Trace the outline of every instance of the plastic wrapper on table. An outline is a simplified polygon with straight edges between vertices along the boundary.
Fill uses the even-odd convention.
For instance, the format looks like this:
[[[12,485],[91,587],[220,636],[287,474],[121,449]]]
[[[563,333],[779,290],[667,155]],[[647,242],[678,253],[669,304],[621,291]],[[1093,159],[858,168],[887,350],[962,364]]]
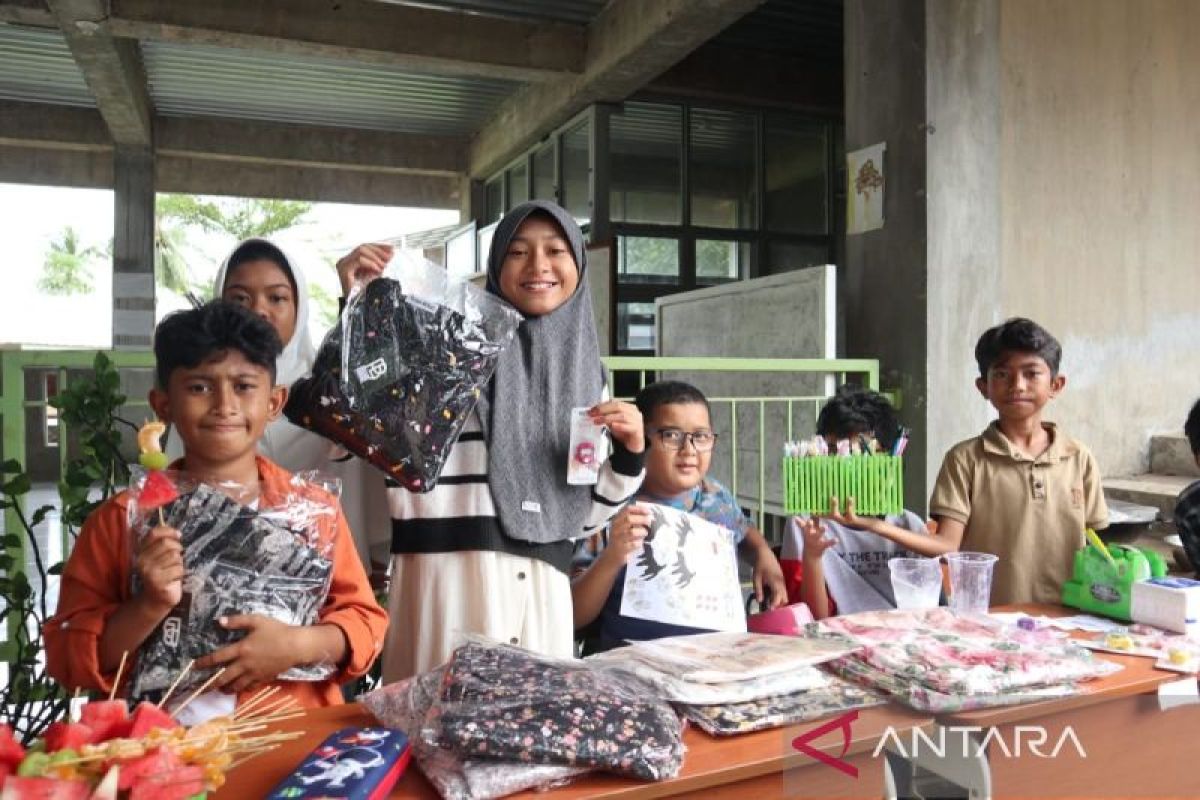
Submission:
[[[679,711],[689,720],[711,735],[723,736],[745,733],[811,721],[844,711],[884,704],[886,700],[882,694],[856,686],[848,681],[830,676],[824,686],[783,695],[773,695],[746,702],[715,704],[676,704]]]
[[[549,659],[508,645],[471,641],[457,649],[447,666],[438,702],[432,706],[421,735],[424,740],[451,749],[463,757],[584,766],[650,780],[662,780],[676,776],[683,762],[682,723],[670,706],[653,698],[653,691],[636,679],[593,669],[581,661]]]
[[[489,800],[529,789],[544,789],[560,785],[589,770],[585,768],[560,765],[460,759],[454,752],[422,740],[419,735],[430,708],[437,699],[444,677],[444,669],[438,669],[388,685],[360,697],[359,701],[384,725],[404,731],[413,743],[413,754],[418,766],[445,800]]]
[[[844,677],[877,690],[921,712],[945,712],[1013,704],[1078,692],[1077,683],[1118,672],[1122,666],[1095,657],[1084,648],[1058,637],[1051,631],[1026,631],[983,616],[957,615],[945,608],[867,612],[829,619],[807,626],[811,632],[831,631],[853,637],[863,643],[862,649],[829,663],[830,668]]]
[[[185,574],[182,600],[141,645],[132,675],[131,694],[136,698],[154,699],[178,677],[188,663],[245,637],[245,631],[225,629],[217,622],[222,616],[259,614],[290,625],[304,626],[314,624],[327,597],[333,566],[333,549],[340,511],[337,480],[314,472],[296,474],[283,494],[272,496],[231,484],[212,486],[178,473],[157,471],[148,473],[136,469],[130,486],[129,525],[135,543],[160,524],[177,529],[182,539]],[[337,669],[331,664],[312,664],[293,668],[278,676],[285,680],[326,680]],[[204,682],[213,671],[192,669],[183,677],[176,692]],[[173,486],[175,496],[163,502],[163,478]],[[154,497],[149,509],[143,491],[148,485]],[[139,580],[134,572],[133,592],[140,591]]]
[[[705,704],[737,703],[751,701],[766,697],[819,689],[828,685],[832,677],[814,666],[797,667],[784,672],[748,678],[746,680],[717,683],[690,681],[671,671],[665,671],[652,661],[643,660],[637,653],[630,653],[628,658],[617,657],[621,652],[630,648],[619,648],[610,652],[614,657],[599,660],[594,656],[585,660],[600,669],[632,675],[650,687],[657,698],[674,703]]]
[[[310,376],[294,384],[284,413],[292,422],[320,434],[361,457],[410,490],[423,493],[434,488],[449,451],[493,373],[500,354],[515,332],[522,317],[510,305],[464,281],[448,279],[444,269],[422,261],[389,266],[389,277],[380,277],[352,293],[338,325],[329,332],[319,351]]]

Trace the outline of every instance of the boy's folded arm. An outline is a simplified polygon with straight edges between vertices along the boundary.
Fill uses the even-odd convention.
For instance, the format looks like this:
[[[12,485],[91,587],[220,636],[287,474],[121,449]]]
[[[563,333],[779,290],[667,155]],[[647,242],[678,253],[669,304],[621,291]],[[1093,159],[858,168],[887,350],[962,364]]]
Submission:
[[[48,672],[65,687],[109,691],[115,678],[116,663],[106,668],[102,666],[100,644],[111,619],[128,599],[125,587],[129,587],[131,555],[126,544],[125,509],[111,503],[97,509],[86,521],[63,571],[56,613],[45,623],[44,630]]]
[[[388,623],[387,613],[378,605],[371,588],[344,517],[339,516],[337,533],[334,541],[333,571],[327,600],[320,613],[316,628],[335,626],[344,637],[345,651],[339,663],[335,680],[342,682],[365,674],[381,652]]]

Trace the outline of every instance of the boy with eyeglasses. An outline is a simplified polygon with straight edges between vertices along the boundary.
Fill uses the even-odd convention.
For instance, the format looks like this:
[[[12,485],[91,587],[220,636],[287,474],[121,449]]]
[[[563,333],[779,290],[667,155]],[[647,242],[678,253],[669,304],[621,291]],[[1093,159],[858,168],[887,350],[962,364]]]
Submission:
[[[773,608],[786,602],[786,591],[782,570],[762,534],[753,527],[731,492],[715,480],[706,476],[718,436],[712,429],[709,405],[704,395],[695,387],[679,381],[663,381],[646,386],[634,401],[642,415],[647,438],[645,478],[635,499],[613,519],[601,549],[587,569],[572,582],[575,630],[598,624],[598,649],[605,650],[626,642],[701,632],[690,628],[620,615],[626,564],[640,551],[650,525],[650,513],[644,503],[665,505],[691,513],[730,530],[740,552],[752,564],[755,595],[761,605]]]

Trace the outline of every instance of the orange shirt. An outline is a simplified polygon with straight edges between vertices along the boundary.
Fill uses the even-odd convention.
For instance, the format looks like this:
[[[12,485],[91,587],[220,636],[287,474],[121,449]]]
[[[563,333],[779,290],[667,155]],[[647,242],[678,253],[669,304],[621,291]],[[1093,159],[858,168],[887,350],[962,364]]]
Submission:
[[[69,690],[79,687],[108,693],[116,673],[100,671],[99,642],[109,617],[131,596],[133,549],[127,522],[128,493],[124,492],[109,499],[88,516],[63,571],[57,612],[44,626],[48,672]],[[339,684],[365,674],[381,652],[388,618],[375,600],[344,516],[339,513],[334,537],[333,570],[327,599],[319,615],[320,623],[337,625],[345,634],[349,652],[341,669],[329,679],[315,682],[279,681],[271,685],[281,688],[276,697],[290,696],[306,708],[343,703]],[[257,459],[262,500],[269,506],[272,498],[286,494],[291,474],[260,455]],[[242,693],[239,704],[254,693]],[[131,674],[127,664],[125,678]]]

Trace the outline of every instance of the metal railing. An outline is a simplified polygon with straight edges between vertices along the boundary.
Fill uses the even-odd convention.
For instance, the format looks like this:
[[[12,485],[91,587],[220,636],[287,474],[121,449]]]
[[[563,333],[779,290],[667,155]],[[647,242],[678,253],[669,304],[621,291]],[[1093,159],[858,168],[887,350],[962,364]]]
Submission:
[[[811,434],[820,408],[836,387],[854,376],[864,387],[879,391],[879,361],[871,359],[786,359],[612,356],[602,358],[613,395],[630,400],[631,388],[621,375],[636,374],[635,391],[647,385],[650,372],[658,379],[677,379],[693,383],[704,392],[713,410],[713,428],[720,428],[722,459],[715,454],[710,472],[728,486],[742,504],[756,512],[759,528],[763,530],[766,513],[782,513],[782,442]],[[742,462],[746,453],[756,457],[757,469],[751,467],[752,487],[748,487]],[[810,412],[797,417],[797,407]],[[786,390],[793,384],[800,390],[795,393]],[[769,486],[778,477],[779,486]]]

